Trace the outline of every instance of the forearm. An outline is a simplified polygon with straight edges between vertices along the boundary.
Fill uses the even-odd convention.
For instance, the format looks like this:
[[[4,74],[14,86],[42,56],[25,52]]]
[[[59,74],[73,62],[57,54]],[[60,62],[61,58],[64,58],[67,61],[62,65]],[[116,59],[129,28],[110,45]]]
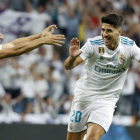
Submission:
[[[17,55],[20,55],[26,53],[35,49],[43,45],[44,43],[45,45],[44,38],[44,37],[28,42],[22,43],[14,45],[14,48],[13,48],[17,53]]]
[[[29,42],[40,38],[41,36],[41,34],[36,34],[38,35],[35,35],[27,37],[20,38],[12,41],[11,43],[15,45],[17,44]]]
[[[64,68],[65,66],[66,70],[70,70],[74,68],[76,66],[75,63],[76,57],[72,57],[70,56],[65,60],[64,64]]]
[[[45,44],[45,39],[43,36],[42,38],[34,40],[34,41],[27,42],[14,45],[12,43],[8,43],[11,45],[7,45],[12,47],[3,48],[5,49],[0,50],[0,59],[5,58],[16,56],[18,56],[25,53],[35,49],[39,47],[44,44]]]

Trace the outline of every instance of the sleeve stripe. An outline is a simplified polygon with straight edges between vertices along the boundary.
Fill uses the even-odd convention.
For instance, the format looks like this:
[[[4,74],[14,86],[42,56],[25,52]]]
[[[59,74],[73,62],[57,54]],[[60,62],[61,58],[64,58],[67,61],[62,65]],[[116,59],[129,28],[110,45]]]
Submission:
[[[129,40],[122,37],[121,38],[121,43],[123,43],[125,45],[133,45],[134,43],[134,41],[129,41]]]
[[[105,43],[101,42],[97,43],[91,42],[89,42],[93,45],[103,45]]]
[[[100,40],[96,40],[92,41],[91,39],[90,43],[93,45],[100,45],[104,44],[103,39],[98,39]]]

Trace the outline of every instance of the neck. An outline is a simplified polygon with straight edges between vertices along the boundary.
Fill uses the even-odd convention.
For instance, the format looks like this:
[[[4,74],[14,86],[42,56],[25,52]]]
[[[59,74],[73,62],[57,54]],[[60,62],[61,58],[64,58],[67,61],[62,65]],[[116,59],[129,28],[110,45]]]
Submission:
[[[106,47],[114,51],[118,46],[120,41],[120,38],[118,38],[117,41]]]

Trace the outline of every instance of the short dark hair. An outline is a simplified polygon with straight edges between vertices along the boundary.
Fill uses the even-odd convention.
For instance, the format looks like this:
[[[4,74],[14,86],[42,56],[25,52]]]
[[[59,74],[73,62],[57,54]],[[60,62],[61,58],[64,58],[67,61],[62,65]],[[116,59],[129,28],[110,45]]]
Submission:
[[[110,13],[112,14],[108,14],[108,15],[101,18],[102,23],[106,23],[114,26],[115,28],[122,27],[123,17],[122,16],[117,14],[118,13]]]

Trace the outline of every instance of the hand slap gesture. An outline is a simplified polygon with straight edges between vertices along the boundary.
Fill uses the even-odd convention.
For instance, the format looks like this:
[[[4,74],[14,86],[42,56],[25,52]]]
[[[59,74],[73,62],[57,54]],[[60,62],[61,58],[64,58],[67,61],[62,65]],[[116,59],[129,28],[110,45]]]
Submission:
[[[42,38],[43,36],[45,40],[44,39],[45,43],[45,44],[52,45],[63,46],[61,44],[65,43],[66,42],[60,40],[65,40],[66,39],[64,35],[53,35],[52,33],[54,32],[54,28],[57,28],[56,25],[52,25],[50,26],[44,30],[41,34]]]
[[[82,52],[80,49],[80,42],[77,38],[73,38],[71,41],[69,51],[71,57],[75,57],[79,56]]]
[[[56,29],[57,29],[56,25],[51,25],[45,29],[40,33],[41,35],[41,37],[45,37],[48,33],[48,32],[53,33],[55,28]]]

